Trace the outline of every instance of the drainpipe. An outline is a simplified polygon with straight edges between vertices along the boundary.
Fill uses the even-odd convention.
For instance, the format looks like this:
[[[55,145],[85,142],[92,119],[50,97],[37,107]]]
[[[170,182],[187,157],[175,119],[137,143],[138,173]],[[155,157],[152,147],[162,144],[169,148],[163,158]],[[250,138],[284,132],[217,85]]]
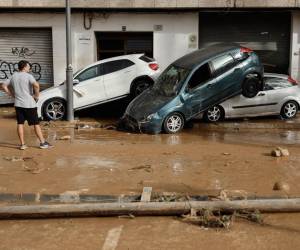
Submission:
[[[71,28],[71,10],[69,0],[66,0],[66,54],[67,58],[66,71],[66,76],[67,96],[67,119],[68,121],[72,121],[74,120],[73,99],[73,78],[72,57],[72,49]]]

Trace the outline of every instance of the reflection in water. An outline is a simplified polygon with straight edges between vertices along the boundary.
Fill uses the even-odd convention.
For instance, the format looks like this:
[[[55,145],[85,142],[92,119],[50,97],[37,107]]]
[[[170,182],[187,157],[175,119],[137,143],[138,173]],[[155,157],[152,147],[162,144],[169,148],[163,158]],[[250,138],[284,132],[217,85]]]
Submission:
[[[246,143],[264,145],[271,145],[269,144],[278,145],[282,144],[291,145],[300,144],[300,131],[272,130],[267,131],[263,130],[255,130],[253,129],[245,131],[231,130],[222,130],[216,131],[204,130],[200,127],[196,127],[191,130],[185,130],[181,133],[174,135],[163,134],[153,135],[128,133],[98,129],[81,131],[80,130],[68,129],[67,134],[71,136],[71,142],[104,144],[108,142],[115,143],[126,142],[136,144],[145,144],[152,143],[171,145],[177,145],[193,143],[193,142],[201,140],[217,142],[232,143]],[[66,131],[50,129],[48,131],[48,140],[53,142],[66,133]]]
[[[180,172],[181,174],[184,170],[184,168],[182,164],[180,163],[182,162],[173,162],[172,166],[172,170],[175,175],[180,175]]]
[[[111,168],[116,166],[116,161],[114,161],[102,158],[95,156],[80,156],[76,157],[69,158],[65,157],[61,157],[56,159],[56,165],[59,167],[68,167],[72,166],[74,167],[78,167],[87,168],[85,167],[94,168]]]
[[[182,144],[181,139],[182,138],[178,135],[172,135],[168,136],[167,140],[167,144],[170,145],[177,145]]]

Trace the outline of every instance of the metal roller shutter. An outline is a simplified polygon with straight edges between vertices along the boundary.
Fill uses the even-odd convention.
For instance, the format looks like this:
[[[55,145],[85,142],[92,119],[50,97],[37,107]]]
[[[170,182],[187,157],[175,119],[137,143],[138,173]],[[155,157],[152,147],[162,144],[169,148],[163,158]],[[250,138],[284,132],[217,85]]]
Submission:
[[[290,41],[291,17],[289,12],[265,12],[261,11],[239,12],[228,12],[208,12],[199,14],[199,48],[204,47],[214,43],[219,43],[221,42],[230,43],[234,42],[253,49],[257,52],[265,67],[265,72],[288,73],[290,52]]]
[[[8,78],[18,69],[17,65],[20,60],[28,60],[32,65],[32,73],[36,80],[45,85],[53,85],[53,60],[52,37],[52,30],[43,28],[0,28],[0,81]],[[7,98],[3,97],[3,92],[0,92],[0,103],[7,103]]]

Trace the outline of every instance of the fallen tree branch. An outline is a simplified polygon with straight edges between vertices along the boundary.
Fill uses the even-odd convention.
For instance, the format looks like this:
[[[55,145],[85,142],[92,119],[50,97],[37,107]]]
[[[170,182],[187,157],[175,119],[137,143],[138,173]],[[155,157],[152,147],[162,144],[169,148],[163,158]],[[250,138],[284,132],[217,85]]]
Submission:
[[[122,203],[97,203],[75,204],[40,205],[0,206],[0,219],[31,218],[77,217],[106,216],[118,216],[130,214],[136,216],[170,216],[186,214],[190,212],[192,208],[196,210],[206,209],[212,211],[228,212],[243,211],[252,211],[257,210],[263,213],[294,212],[300,212],[300,198],[295,199],[282,199],[260,200],[246,200],[224,201],[201,201],[179,202],[144,202]]]

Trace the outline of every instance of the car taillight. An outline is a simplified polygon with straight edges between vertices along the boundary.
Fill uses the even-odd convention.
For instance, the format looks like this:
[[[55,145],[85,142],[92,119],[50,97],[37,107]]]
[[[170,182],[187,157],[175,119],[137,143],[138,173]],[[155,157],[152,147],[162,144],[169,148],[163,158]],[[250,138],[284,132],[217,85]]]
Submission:
[[[288,80],[289,82],[294,85],[298,85],[298,82],[290,76],[289,75]]]
[[[243,53],[249,53],[253,52],[253,50],[249,48],[243,47],[242,46],[240,52]]]
[[[150,63],[149,66],[151,69],[155,71],[159,69],[159,65],[156,63]]]

